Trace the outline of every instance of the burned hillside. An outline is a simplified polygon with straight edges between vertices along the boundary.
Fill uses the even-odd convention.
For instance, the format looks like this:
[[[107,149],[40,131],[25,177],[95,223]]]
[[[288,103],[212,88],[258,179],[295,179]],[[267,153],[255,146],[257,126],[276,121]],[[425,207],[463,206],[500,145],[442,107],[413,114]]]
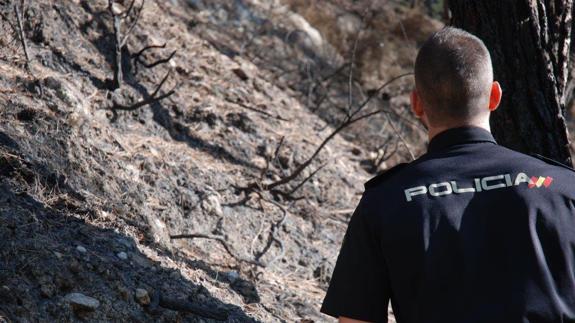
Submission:
[[[318,312],[350,216],[363,190],[363,183],[380,171],[420,155],[425,147],[424,129],[410,113],[408,105],[413,60],[418,43],[442,24],[402,3],[368,6],[364,2],[330,1],[183,0],[161,1],[54,1],[25,1],[23,5],[0,1],[0,45],[0,234],[0,317],[9,321],[140,321],[321,322],[329,319]]]

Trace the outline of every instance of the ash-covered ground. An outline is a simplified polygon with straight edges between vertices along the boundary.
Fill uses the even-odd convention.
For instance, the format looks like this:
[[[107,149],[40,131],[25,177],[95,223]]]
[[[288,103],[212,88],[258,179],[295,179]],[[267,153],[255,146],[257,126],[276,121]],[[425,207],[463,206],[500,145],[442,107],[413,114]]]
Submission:
[[[329,322],[319,310],[349,217],[363,190],[363,183],[375,174],[421,153],[425,146],[424,130],[409,112],[407,95],[413,82],[408,74],[377,92],[379,85],[411,71],[417,44],[441,24],[401,4],[372,5],[370,1],[183,0],[135,2],[130,14],[119,26],[127,39],[120,53],[123,69],[122,87],[115,89],[113,79],[116,57],[113,17],[106,1],[28,1],[19,11],[30,58],[28,71],[13,5],[1,1],[0,75],[0,321],[17,322],[129,321],[146,322]],[[363,113],[382,111],[338,132],[295,179],[269,190],[269,185],[290,175],[310,158],[325,139],[360,107]],[[175,91],[171,96],[127,111],[121,109],[150,98],[165,77],[156,96]],[[112,12],[120,16],[131,7],[128,0],[116,2]],[[194,237],[171,239],[183,233]],[[147,46],[155,47],[136,55]]]

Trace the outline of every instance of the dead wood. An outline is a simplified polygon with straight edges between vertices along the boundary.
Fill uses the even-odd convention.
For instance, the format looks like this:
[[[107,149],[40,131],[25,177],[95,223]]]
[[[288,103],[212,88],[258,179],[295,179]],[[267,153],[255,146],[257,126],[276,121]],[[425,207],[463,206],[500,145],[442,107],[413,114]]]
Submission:
[[[17,22],[17,29],[19,37],[21,42],[25,57],[25,67],[28,72],[30,72],[30,58],[26,39],[25,35],[22,21],[23,17],[21,15],[21,10],[19,9],[17,4],[14,4],[14,9]],[[22,0],[21,3],[21,9],[25,8],[24,7],[24,0]]]
[[[108,0],[108,10],[112,17],[113,21],[114,43],[114,66],[113,89],[121,88],[123,80],[122,57],[122,49],[126,44],[130,35],[136,26],[142,13],[145,2],[145,0],[142,0],[138,9],[135,9],[135,4],[136,0],[133,0],[126,11],[122,12],[116,12],[115,4],[115,0]],[[133,11],[135,11],[135,15],[131,24],[123,34],[122,30],[123,21],[128,20]]]
[[[177,51],[175,50],[169,55],[165,58],[159,59],[151,63],[147,63],[142,59],[142,55],[149,50],[154,49],[162,48],[162,49],[166,47],[167,43],[160,45],[150,45],[146,46],[136,53],[132,55],[133,63],[135,70],[135,74],[137,74],[139,65],[141,65],[147,68],[152,68],[159,65],[169,62],[175,55]]]
[[[272,183],[262,185],[262,188],[266,190],[270,190],[290,182],[299,176],[313,161],[327,144],[332,139],[343,130],[353,124],[359,121],[384,112],[384,110],[378,110],[360,115],[363,110],[373,98],[377,96],[383,89],[397,80],[413,74],[414,73],[406,73],[393,78],[389,81],[385,83],[376,90],[371,93],[352,113],[348,115],[342,123],[327,136],[308,159],[288,175]],[[408,149],[412,157],[414,156],[409,149],[409,145],[405,144]],[[399,135],[396,128],[393,130]],[[405,143],[405,140],[401,137],[402,141]]]
[[[284,206],[270,199],[265,199],[261,194],[257,193],[260,200],[274,205],[282,211],[282,216],[279,220],[272,224],[266,245],[264,247],[261,251],[256,254],[254,258],[244,256],[239,254],[228,242],[224,236],[211,234],[199,233],[193,233],[174,235],[170,235],[170,239],[174,240],[179,239],[195,239],[197,238],[213,240],[218,242],[225,249],[228,254],[238,261],[264,268],[269,266],[284,255],[285,251],[283,241],[279,238],[278,233],[279,230],[287,218],[288,212]],[[261,259],[271,248],[274,242],[277,244],[280,251],[274,258],[267,262],[262,262]],[[253,239],[257,239],[257,235],[256,237]]]
[[[190,234],[171,235],[170,239],[174,240],[179,239],[192,239],[199,238],[213,240],[219,242],[229,255],[236,259],[238,261],[254,265],[261,267],[265,267],[265,264],[257,260],[243,256],[237,253],[234,248],[229,245],[225,237],[218,235],[199,233],[188,233]]]
[[[158,94],[161,89],[166,81],[169,77],[171,73],[169,70],[161,81],[156,87],[153,93],[147,98],[141,100],[131,105],[126,105],[116,102],[115,101],[110,109],[115,114],[112,118],[112,122],[116,120],[118,116],[116,111],[133,111],[143,107],[160,101],[167,98],[176,93],[177,86],[173,88],[169,91],[163,94],[159,95]]]

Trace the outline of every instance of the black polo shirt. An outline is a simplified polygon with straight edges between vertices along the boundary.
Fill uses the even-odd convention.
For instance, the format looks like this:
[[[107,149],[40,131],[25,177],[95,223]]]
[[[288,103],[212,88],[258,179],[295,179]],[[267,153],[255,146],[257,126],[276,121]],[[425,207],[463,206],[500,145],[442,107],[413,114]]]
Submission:
[[[398,323],[431,322],[543,322],[575,322],[575,171],[548,160],[543,160],[516,152],[498,145],[490,133],[480,128],[466,127],[447,130],[433,138],[425,155],[413,162],[396,167],[366,183],[366,190],[350,222],[321,311],[335,317],[342,316],[373,322],[387,322],[387,310],[390,299]]]

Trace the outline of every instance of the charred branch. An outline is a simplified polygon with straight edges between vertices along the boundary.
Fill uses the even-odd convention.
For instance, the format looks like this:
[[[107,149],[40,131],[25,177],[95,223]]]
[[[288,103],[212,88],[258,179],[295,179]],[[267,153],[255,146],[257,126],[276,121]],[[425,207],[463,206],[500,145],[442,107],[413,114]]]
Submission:
[[[146,46],[136,53],[132,55],[133,63],[135,67],[135,73],[138,74],[138,66],[141,65],[147,68],[153,68],[159,65],[167,63],[174,57],[177,51],[175,50],[166,58],[159,59],[151,63],[146,63],[142,58],[143,54],[147,52],[148,50],[161,48],[162,49],[166,47],[166,42],[162,45],[150,45]]]
[[[153,93],[147,98],[139,101],[131,105],[126,105],[116,102],[114,102],[112,107],[110,108],[114,114],[112,121],[115,121],[117,118],[117,111],[133,111],[143,107],[160,101],[169,97],[174,94],[177,86],[173,88],[169,91],[163,94],[158,95],[165,82],[166,82],[170,75],[170,71],[169,70],[161,81],[156,87]]]
[[[114,67],[113,88],[116,89],[121,88],[123,79],[122,58],[122,49],[126,44],[128,39],[138,22],[144,7],[145,0],[141,0],[141,4],[136,10],[135,7],[135,0],[131,2],[127,10],[123,12],[119,12],[119,9],[115,6],[117,5],[114,0],[108,0],[108,10],[113,19],[114,45]],[[135,14],[130,25],[123,34],[122,27],[124,21],[129,19],[130,15],[134,10]]]
[[[261,201],[267,202],[277,207],[282,211],[282,215],[279,220],[272,224],[266,245],[264,247],[261,251],[256,254],[254,258],[244,256],[239,254],[228,242],[224,236],[211,234],[199,233],[191,233],[187,234],[171,235],[170,239],[174,240],[181,239],[207,239],[217,241],[229,255],[238,261],[260,267],[267,267],[274,263],[279,258],[283,257],[285,250],[283,242],[278,235],[279,230],[287,218],[288,212],[286,208],[280,204],[272,200],[266,199],[260,194],[257,194]],[[271,248],[274,243],[278,244],[279,253],[269,261],[265,262],[261,261],[261,259]]]
[[[30,72],[30,60],[28,48],[22,21],[23,19],[21,12],[23,9],[24,5],[24,1],[21,1],[21,9],[19,9],[17,4],[14,5],[14,9],[17,22],[17,29],[18,33],[24,53],[25,57],[25,67],[28,72]]]
[[[298,177],[313,161],[330,141],[343,130],[355,123],[362,120],[384,112],[383,110],[378,110],[363,114],[361,114],[367,105],[386,87],[401,78],[411,75],[413,73],[407,73],[398,76],[385,83],[376,90],[371,93],[351,114],[347,116],[343,122],[327,136],[310,157],[290,174],[272,183],[262,185],[262,188],[266,190],[271,190],[279,186],[290,182]],[[409,149],[409,147],[402,137],[402,142],[404,142],[412,157],[414,159],[413,155]],[[393,129],[397,134],[397,129]]]

